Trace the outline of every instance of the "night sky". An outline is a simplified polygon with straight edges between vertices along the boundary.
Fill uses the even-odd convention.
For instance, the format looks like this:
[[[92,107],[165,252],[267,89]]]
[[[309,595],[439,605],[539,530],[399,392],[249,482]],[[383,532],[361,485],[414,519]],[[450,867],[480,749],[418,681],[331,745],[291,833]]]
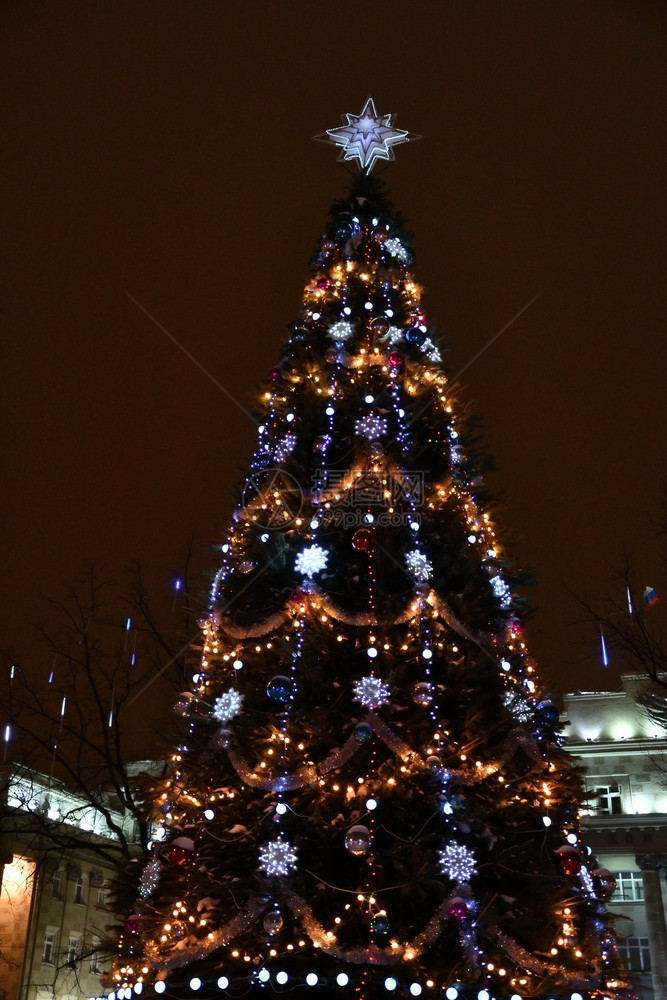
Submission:
[[[2,229],[5,247],[0,283],[4,326],[1,373],[2,613],[0,645],[47,675],[30,628],[47,614],[42,598],[61,596],[90,561],[117,572],[135,556],[149,567],[158,588],[169,588],[190,534],[195,533],[194,590],[204,590],[212,557],[205,544],[219,541],[255,430],[243,411],[277,359],[288,323],[297,317],[310,253],[348,179],[333,150],[311,139],[374,96],[379,113],[398,113],[396,125],[424,137],[397,150],[397,161],[383,176],[415,235],[415,272],[429,317],[451,345],[446,368],[457,373],[538,294],[537,300],[464,373],[465,394],[483,418],[488,449],[498,461],[490,486],[507,501],[500,527],[517,559],[535,570],[534,615],[526,638],[553,690],[616,688],[619,669],[598,666],[595,622],[587,623],[571,594],[616,594],[625,551],[634,554],[638,584],[661,588],[660,549],[655,534],[664,488],[665,401],[664,267],[667,10],[662,2],[490,2],[242,0],[145,3],[14,3],[2,5]],[[136,299],[243,407],[236,406],[128,297]]]

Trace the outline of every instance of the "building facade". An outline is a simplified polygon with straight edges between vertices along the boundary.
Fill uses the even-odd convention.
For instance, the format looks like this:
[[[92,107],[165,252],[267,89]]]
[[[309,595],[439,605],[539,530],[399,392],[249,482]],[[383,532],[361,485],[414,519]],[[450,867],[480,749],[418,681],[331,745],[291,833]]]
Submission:
[[[600,867],[608,869],[614,877],[617,886],[608,908],[618,916],[617,927],[621,940],[620,952],[643,1000],[667,1000],[667,934],[665,920],[667,900],[667,733],[636,700],[648,684],[645,675],[622,676],[622,690],[615,692],[580,692],[564,695],[564,720],[567,750],[579,759],[585,769],[587,842],[591,847]]]
[[[7,766],[0,769],[0,943],[0,1000],[75,1000],[100,993],[101,960],[97,946],[112,918],[106,909],[108,881],[114,871],[113,858],[118,855],[116,838],[106,818],[86,800],[67,791],[63,783],[33,771]],[[132,831],[121,811],[108,809],[107,816],[131,837]]]

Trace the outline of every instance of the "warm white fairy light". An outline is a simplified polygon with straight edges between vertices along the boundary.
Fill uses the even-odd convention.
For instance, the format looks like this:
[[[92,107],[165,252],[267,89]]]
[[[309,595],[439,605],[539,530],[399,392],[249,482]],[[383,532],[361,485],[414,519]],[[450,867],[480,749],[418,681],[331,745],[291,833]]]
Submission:
[[[463,845],[451,841],[445,848],[438,852],[442,871],[451,879],[461,882],[466,882],[477,872],[475,854]]]
[[[236,690],[232,688],[218,697],[215,702],[213,713],[214,717],[219,721],[224,723],[231,720],[240,712],[243,700],[243,695]]]
[[[279,838],[260,847],[259,855],[260,861],[258,869],[268,876],[286,876],[296,867],[297,857],[296,849],[287,841]]]
[[[425,555],[417,550],[414,550],[406,554],[405,558],[406,564],[410,572],[414,579],[420,582],[426,582],[432,575],[433,569],[431,564],[428,560]]]
[[[320,572],[327,566],[328,554],[321,546],[315,544],[303,550],[297,557],[295,563],[295,570],[305,575],[310,579],[316,573]]]
[[[370,675],[354,682],[353,688],[354,692],[355,700],[361,703],[364,707],[373,708],[378,707],[389,702],[390,698],[390,689],[388,685],[379,678]]]

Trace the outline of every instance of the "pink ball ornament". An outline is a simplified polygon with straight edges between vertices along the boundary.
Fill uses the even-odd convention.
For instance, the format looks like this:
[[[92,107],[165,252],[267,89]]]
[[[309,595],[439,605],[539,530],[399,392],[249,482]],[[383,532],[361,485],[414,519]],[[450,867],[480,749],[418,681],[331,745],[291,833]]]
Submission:
[[[568,877],[573,877],[577,875],[581,869],[582,865],[582,861],[578,851],[573,845],[564,845],[555,852],[558,866],[562,874]]]
[[[317,280],[317,288],[322,291],[324,291],[328,289],[330,285],[330,281],[327,277],[322,277]]]
[[[395,351],[390,353],[387,360],[389,369],[394,373],[398,373],[403,370],[404,364],[404,356],[399,352]]]
[[[460,897],[454,897],[451,901],[448,908],[448,915],[455,920],[462,921],[468,916],[468,908],[466,902]]]
[[[131,917],[125,922],[124,929],[127,933],[135,936],[139,934],[140,930],[140,925],[139,920],[135,917]]]

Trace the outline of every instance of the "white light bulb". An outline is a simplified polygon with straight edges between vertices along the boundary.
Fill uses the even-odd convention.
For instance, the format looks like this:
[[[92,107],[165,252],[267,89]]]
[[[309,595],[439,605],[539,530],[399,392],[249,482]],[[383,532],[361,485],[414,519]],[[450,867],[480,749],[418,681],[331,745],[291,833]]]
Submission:
[[[233,662],[233,667],[235,670],[239,670],[243,668],[243,663],[241,660],[237,659]]]
[[[547,828],[551,826],[552,822],[551,818],[548,816],[544,816],[542,819],[543,825]]]
[[[348,316],[351,315],[351,309],[349,306],[345,306],[343,310],[343,313]]]
[[[374,398],[371,394],[367,394],[364,398],[365,403],[370,404],[374,402]]]
[[[446,1000],[457,1000],[458,995],[458,991],[455,987],[451,986],[446,989],[445,994]]]
[[[311,520],[310,525],[311,530],[315,530],[318,528],[319,524],[320,523],[316,520],[315,519]]]
[[[293,422],[295,418],[295,414],[291,413],[286,414],[286,421],[289,423]]]
[[[397,983],[396,979],[392,977],[386,978],[384,983],[385,987],[388,991],[394,991],[397,987]]]
[[[190,981],[189,985],[191,990],[196,991],[200,989],[202,984],[200,979],[197,977],[193,977]]]
[[[213,809],[208,808],[204,812],[204,817],[208,820],[212,821],[215,817],[215,813]]]
[[[369,301],[364,304],[364,308],[369,311],[373,309],[373,303]]]
[[[349,982],[349,977],[345,972],[337,974],[336,981],[339,986],[346,986]]]
[[[576,834],[572,833],[571,833],[567,835],[566,839],[568,843],[572,845],[576,845],[578,839]]]
[[[429,660],[432,658],[432,650],[429,648],[425,648],[422,653],[422,658]]]
[[[502,669],[506,672],[510,670],[510,664],[507,660],[503,659],[501,660],[500,661],[500,665]]]
[[[260,536],[260,540],[264,543],[268,542],[269,538],[270,537],[268,533],[264,533]]]
[[[468,541],[470,544],[474,544],[477,540],[476,535],[472,534],[471,533],[468,537]]]
[[[333,416],[335,412],[335,408],[332,406],[327,406],[326,410],[325,411],[326,415],[331,416]]]
[[[400,418],[403,418],[405,415],[405,411],[403,408],[399,408],[398,410],[398,414]]]
[[[227,977],[221,975],[217,981],[217,985],[219,989],[227,989],[229,985],[229,981]]]
[[[488,991],[484,989],[483,989],[478,992],[477,996],[478,1000],[490,1000],[490,995]]]
[[[369,649],[368,647],[367,653],[368,657],[372,659],[376,658],[378,654],[378,650],[374,647],[370,647]]]
[[[319,978],[316,973],[309,973],[306,977],[306,983],[310,986],[315,986],[318,984]]]
[[[409,988],[409,991],[412,996],[419,996],[422,992],[422,986],[418,983],[412,983]]]
[[[385,311],[385,315],[390,318],[393,317],[394,314],[392,309],[386,309]]]
[[[370,812],[376,809],[378,804],[376,800],[370,797],[366,802],[366,807]]]
[[[154,984],[153,988],[156,993],[161,994],[165,992],[166,988],[166,984],[163,980],[159,980]]]
[[[287,807],[285,803],[279,802],[276,806],[276,813],[280,815],[284,815],[287,811]]]
[[[285,971],[281,971],[276,974],[276,982],[281,985],[285,985],[288,981],[288,975]]]
[[[321,315],[319,312],[314,312],[312,315],[313,320],[319,320]]]
[[[265,429],[265,425],[261,424],[258,427],[258,431],[260,434],[264,433]]]
[[[368,524],[372,524],[374,522],[374,518],[372,514],[368,513],[366,513],[363,518],[364,523]]]
[[[270,978],[270,972],[266,969],[261,969],[258,975],[259,980],[262,982],[267,982]]]

